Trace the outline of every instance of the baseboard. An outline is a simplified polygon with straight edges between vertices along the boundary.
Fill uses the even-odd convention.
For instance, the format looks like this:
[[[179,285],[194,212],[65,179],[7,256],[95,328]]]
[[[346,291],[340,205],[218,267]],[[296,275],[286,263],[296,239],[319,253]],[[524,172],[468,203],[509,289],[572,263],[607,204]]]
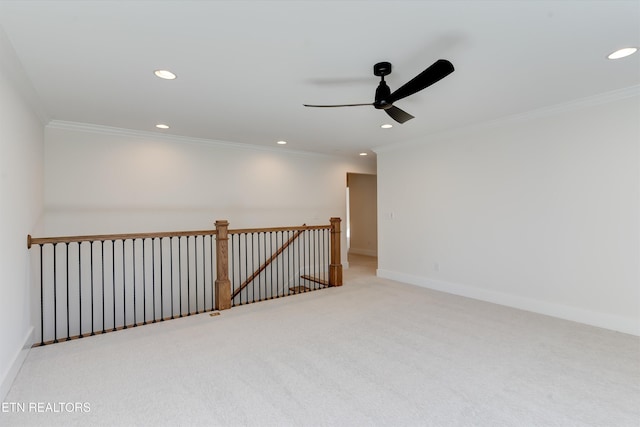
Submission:
[[[381,269],[377,269],[377,276],[383,278],[414,285],[430,289],[488,302],[559,318],[638,336],[640,336],[640,323],[636,320],[559,304],[546,302],[514,295],[492,291],[471,286],[459,284]]]
[[[377,252],[376,250],[364,249],[353,248],[349,248],[349,253],[353,254],[377,257]]]
[[[34,332],[34,328],[30,327],[23,342],[22,348],[18,350],[8,370],[5,375],[1,380],[0,385],[0,402],[3,402],[7,395],[23,363],[27,356],[33,341],[32,336]]]

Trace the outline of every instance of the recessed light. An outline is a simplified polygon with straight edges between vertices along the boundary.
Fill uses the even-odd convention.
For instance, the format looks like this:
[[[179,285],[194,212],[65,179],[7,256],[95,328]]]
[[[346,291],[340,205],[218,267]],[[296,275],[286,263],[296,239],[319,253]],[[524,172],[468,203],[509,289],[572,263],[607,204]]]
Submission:
[[[157,123],[156,128],[163,129],[169,129],[169,126],[165,124],[158,124]]]
[[[369,154],[365,152],[362,152],[358,154],[361,156],[366,156]]]
[[[380,126],[381,128],[386,129],[392,128],[394,126],[391,124],[384,124]]]
[[[154,73],[157,77],[164,79],[171,80],[178,78],[175,74],[170,71],[166,70],[155,70]]]
[[[617,50],[609,55],[608,55],[607,59],[618,59],[626,57],[631,55],[637,51],[638,49],[635,47],[626,47],[628,48],[624,48]]]
[[[276,142],[278,143],[276,144],[281,145],[285,145],[288,143],[285,141],[281,140]]]

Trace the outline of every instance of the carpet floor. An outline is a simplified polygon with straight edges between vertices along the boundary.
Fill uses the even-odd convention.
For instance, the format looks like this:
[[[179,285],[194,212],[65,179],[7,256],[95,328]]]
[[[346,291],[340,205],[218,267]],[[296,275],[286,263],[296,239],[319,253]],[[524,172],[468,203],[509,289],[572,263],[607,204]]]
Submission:
[[[233,308],[215,316],[203,314],[78,340],[32,349],[6,398],[0,416],[2,426],[245,426],[638,426],[640,422],[640,338],[628,335],[377,278],[371,264],[353,262],[346,272],[344,286]]]

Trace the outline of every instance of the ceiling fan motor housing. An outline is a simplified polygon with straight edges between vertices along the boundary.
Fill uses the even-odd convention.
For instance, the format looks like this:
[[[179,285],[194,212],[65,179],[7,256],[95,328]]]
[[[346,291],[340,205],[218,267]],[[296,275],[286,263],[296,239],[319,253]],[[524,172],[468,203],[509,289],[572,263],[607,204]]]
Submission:
[[[385,100],[390,96],[391,91],[389,87],[383,79],[376,90],[375,96],[374,107],[377,109],[387,109],[393,105]]]

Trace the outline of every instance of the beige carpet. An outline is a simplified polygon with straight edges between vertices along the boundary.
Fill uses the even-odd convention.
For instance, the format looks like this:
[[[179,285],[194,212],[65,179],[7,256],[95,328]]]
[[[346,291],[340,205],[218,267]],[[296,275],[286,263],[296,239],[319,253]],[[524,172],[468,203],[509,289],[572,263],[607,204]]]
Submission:
[[[1,426],[40,425],[166,426],[217,425],[283,426],[287,425],[396,426],[639,426],[640,417],[640,339],[631,336],[372,277],[375,261],[352,260],[344,286],[231,309],[214,318],[204,314],[55,345],[32,349],[5,401],[0,417]]]

